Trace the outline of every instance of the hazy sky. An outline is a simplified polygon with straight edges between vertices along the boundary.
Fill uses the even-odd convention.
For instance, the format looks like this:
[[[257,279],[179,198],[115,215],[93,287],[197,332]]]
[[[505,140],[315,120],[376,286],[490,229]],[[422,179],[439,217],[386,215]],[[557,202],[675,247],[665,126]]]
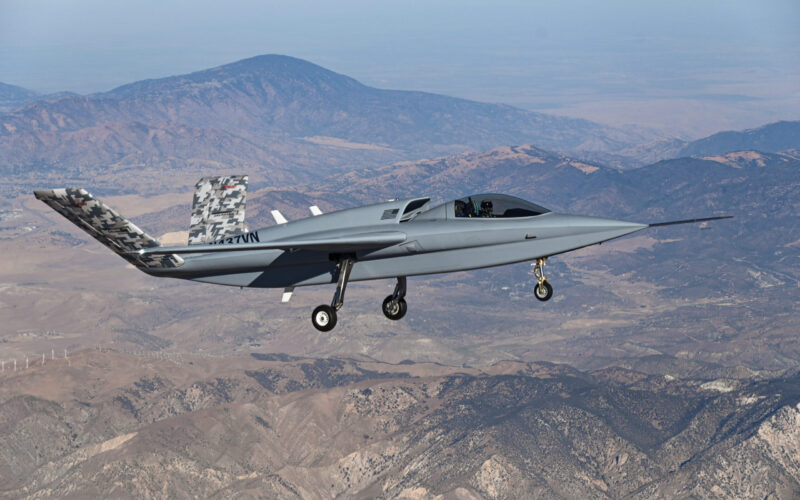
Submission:
[[[377,87],[423,90],[598,120],[614,124],[636,123],[676,133],[698,134],[725,128],[742,128],[780,119],[800,119],[800,0],[756,0],[642,2],[621,0],[541,2],[521,1],[325,1],[303,2],[176,0],[121,2],[105,0],[0,0],[0,81],[44,92],[67,90],[83,93],[106,90],[135,80],[185,73],[268,52],[298,56]]]

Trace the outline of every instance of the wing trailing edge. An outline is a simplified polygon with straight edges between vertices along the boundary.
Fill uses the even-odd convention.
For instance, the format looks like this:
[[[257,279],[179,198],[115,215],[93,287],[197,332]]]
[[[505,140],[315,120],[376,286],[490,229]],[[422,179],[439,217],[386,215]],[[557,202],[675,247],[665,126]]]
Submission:
[[[261,243],[193,245],[188,246],[143,248],[136,251],[137,255],[152,255],[202,253],[235,252],[258,250],[310,250],[334,252],[349,252],[383,248],[404,242],[407,234],[397,231],[355,234],[341,237],[325,238],[315,238],[280,240]]]

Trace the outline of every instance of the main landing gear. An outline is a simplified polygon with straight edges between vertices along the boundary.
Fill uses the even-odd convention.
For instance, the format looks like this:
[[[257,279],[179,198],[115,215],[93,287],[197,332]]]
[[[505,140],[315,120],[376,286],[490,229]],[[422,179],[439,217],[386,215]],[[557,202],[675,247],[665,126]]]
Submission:
[[[382,305],[382,311],[387,318],[395,321],[400,319],[407,313],[407,304],[404,298],[406,294],[406,277],[398,277],[396,286],[393,293],[385,298]]]
[[[355,261],[353,258],[345,258],[338,261],[337,267],[338,271],[337,287],[330,306],[324,304],[315,308],[312,314],[312,323],[317,330],[324,332],[331,331],[337,324],[337,311],[342,308],[346,288],[353,265]],[[394,292],[383,301],[382,309],[385,316],[392,320],[399,320],[407,313],[407,305],[404,298],[406,294],[406,277],[398,277]]]
[[[338,261],[338,280],[336,290],[330,306],[322,304],[313,310],[312,317],[312,322],[315,328],[321,331],[326,332],[331,330],[336,326],[337,320],[337,311],[343,306],[345,291],[354,262],[354,258],[345,258]]]
[[[534,294],[537,299],[541,301],[547,301],[553,296],[553,288],[548,282],[543,272],[543,267],[546,262],[546,258],[538,258],[534,267],[534,274],[538,281],[537,285],[534,288]]]

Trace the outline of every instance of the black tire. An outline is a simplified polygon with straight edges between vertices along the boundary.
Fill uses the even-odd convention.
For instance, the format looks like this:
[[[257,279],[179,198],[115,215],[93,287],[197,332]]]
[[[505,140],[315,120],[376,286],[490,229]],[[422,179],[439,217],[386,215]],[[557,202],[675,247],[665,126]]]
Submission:
[[[393,302],[391,294],[384,299],[382,306],[382,310],[384,314],[388,319],[396,321],[404,317],[407,311],[407,304],[404,298],[400,298],[396,303]]]
[[[312,316],[312,322],[315,328],[320,331],[325,332],[332,330],[336,326],[337,320],[337,315],[335,310],[329,305],[321,305],[314,309]]]
[[[541,301],[548,301],[552,297],[553,293],[553,288],[546,280],[540,284],[536,283],[538,284],[534,287],[534,294],[537,299]]]

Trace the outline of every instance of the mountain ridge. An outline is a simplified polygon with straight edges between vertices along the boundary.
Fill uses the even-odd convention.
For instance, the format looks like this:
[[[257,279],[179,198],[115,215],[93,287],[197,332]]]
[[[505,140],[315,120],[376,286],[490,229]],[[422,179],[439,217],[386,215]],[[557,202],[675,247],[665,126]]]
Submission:
[[[408,363],[402,365],[338,358],[273,359],[281,356],[259,355],[230,357],[176,356],[166,357],[138,356],[105,350],[86,350],[14,373],[1,374],[0,422],[4,437],[0,445],[0,498],[109,495],[128,497],[180,496],[223,497],[269,492],[273,496],[376,498],[523,498],[536,495],[558,498],[600,498],[749,497],[790,498],[800,493],[800,465],[790,452],[798,437],[800,382],[796,373],[754,381],[667,378],[620,369],[582,372],[566,365],[507,361],[476,368]]]
[[[34,91],[18,86],[0,82],[0,112],[11,110],[38,98],[40,94]]]
[[[676,152],[676,156],[710,156],[739,151],[753,150],[765,153],[777,153],[800,149],[800,121],[791,121],[783,120],[740,131],[723,131],[688,143]]]
[[[500,104],[490,104],[423,92],[374,88],[310,62],[288,56],[262,55],[183,75],[134,82],[97,94],[40,96],[20,108],[0,114],[0,170],[46,174],[62,169],[75,169],[74,160],[81,157],[80,170],[85,173],[150,165],[172,169],[178,163],[218,165],[218,136],[225,135],[229,144],[243,144],[242,149],[224,152],[238,163],[253,165],[252,174],[263,171],[265,179],[276,165],[262,160],[266,156],[285,160],[284,169],[297,175],[288,182],[302,182],[314,176],[336,173],[350,167],[365,167],[468,151],[484,150],[508,144],[533,144],[541,148],[624,167],[641,166],[645,160],[658,160],[689,152],[703,152],[702,148],[673,139],[660,139],[629,129],[623,131],[584,120],[547,115]],[[132,137],[129,131],[140,126],[166,130],[177,145],[195,141],[197,155],[185,148],[153,147],[148,136]],[[769,137],[780,134],[775,126],[760,127],[762,142],[775,144]],[[210,131],[178,137],[180,131]],[[700,140],[697,144],[720,142],[712,137]],[[784,140],[792,144],[792,132],[783,132]],[[107,123],[120,133],[107,135]],[[347,144],[360,144],[360,148],[347,148]],[[745,143],[733,141],[739,150]],[[784,127],[800,122],[782,122]],[[48,143],[47,150],[36,146]],[[216,174],[208,169],[203,175]]]
[[[279,73],[283,76],[290,76],[297,80],[305,80],[309,83],[323,82],[343,88],[373,88],[362,84],[353,78],[333,71],[305,60],[289,56],[273,54],[266,54],[243,59],[230,63],[185,74],[137,81],[119,86],[108,91],[90,94],[96,96],[128,97],[146,95],[151,92],[157,93],[171,87],[175,90],[175,85],[170,85],[178,82],[197,83],[213,81],[213,76],[218,75],[225,77],[229,75],[257,75],[261,78],[269,79]],[[272,83],[280,83],[281,79],[272,79]]]
[[[630,133],[584,120],[565,118],[527,111],[504,105],[483,103],[423,92],[378,89],[305,61],[286,56],[266,55],[184,75],[136,82],[103,93],[38,100],[18,109],[0,115],[0,165],[19,170],[46,170],[55,168],[90,148],[90,144],[61,136],[108,123],[168,123],[200,129],[218,129],[250,141],[257,141],[272,153],[312,149],[304,139],[311,137],[325,137],[392,150],[392,160],[413,159],[475,149],[486,149],[506,144],[534,143],[550,149],[573,150],[605,148],[616,151],[640,140]],[[386,151],[377,156],[373,150],[348,151],[355,164],[365,166],[388,158]],[[56,134],[48,139],[63,155],[40,155],[30,146],[40,141],[42,134]],[[322,152],[308,163],[296,163],[286,167],[308,172],[318,171],[325,156]],[[150,163],[167,161],[167,155],[146,156]],[[209,150],[212,144],[202,143],[198,150]],[[185,154],[173,155],[176,160],[188,159]],[[119,153],[109,145],[110,156]],[[326,150],[331,150],[336,141],[330,141]],[[104,168],[103,164],[95,163],[93,168]]]

